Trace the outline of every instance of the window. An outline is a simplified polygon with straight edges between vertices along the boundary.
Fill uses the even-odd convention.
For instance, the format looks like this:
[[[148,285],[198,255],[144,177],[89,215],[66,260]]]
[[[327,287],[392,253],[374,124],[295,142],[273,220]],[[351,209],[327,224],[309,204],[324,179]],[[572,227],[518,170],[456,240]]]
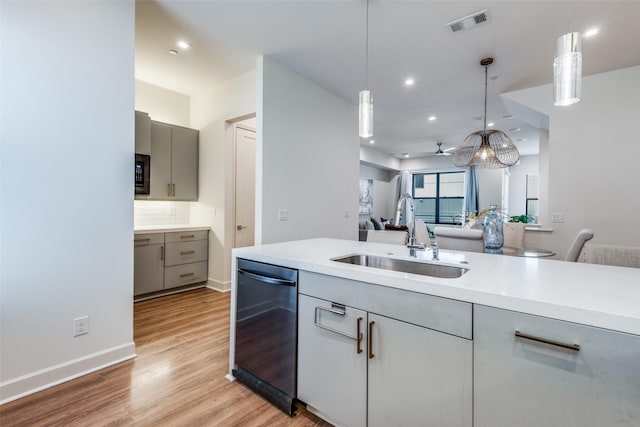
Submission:
[[[413,174],[413,195],[415,206],[415,214],[416,218],[432,224],[459,224],[461,220],[461,215],[463,210],[464,196],[464,182],[465,172],[444,172],[438,173]]]
[[[539,194],[538,179],[538,174],[527,174],[526,179],[526,209],[525,214],[528,216],[533,217],[533,222],[538,223],[538,198]]]

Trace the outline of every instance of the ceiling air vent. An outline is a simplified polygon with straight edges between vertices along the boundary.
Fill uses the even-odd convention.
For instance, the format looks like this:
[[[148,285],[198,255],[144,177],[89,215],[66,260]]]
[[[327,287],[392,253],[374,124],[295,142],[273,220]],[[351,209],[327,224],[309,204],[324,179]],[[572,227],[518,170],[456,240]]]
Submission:
[[[489,21],[490,17],[488,9],[484,9],[486,10],[479,11],[470,15],[453,21],[447,24],[447,25],[452,32],[455,32],[470,28],[479,24]]]

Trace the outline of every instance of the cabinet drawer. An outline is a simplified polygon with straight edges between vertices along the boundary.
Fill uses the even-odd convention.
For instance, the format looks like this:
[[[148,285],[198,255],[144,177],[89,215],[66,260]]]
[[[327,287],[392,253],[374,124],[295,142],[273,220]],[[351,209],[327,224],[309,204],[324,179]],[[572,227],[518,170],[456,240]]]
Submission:
[[[164,244],[164,233],[153,233],[149,234],[134,234],[134,246],[140,246],[154,244]]]
[[[178,243],[170,243],[166,244],[166,249],[165,266],[169,267],[175,265],[205,261],[207,260],[208,242],[207,240],[198,240],[196,241]]]
[[[300,271],[299,282],[299,293],[335,302],[390,317],[417,325],[469,339],[472,339],[472,304],[465,302],[439,297],[378,285],[304,271]]]
[[[166,243],[186,242],[187,241],[203,240],[207,239],[208,235],[208,230],[200,230],[196,231],[171,232],[165,234]]]
[[[203,282],[207,280],[207,261],[166,267],[164,273],[164,288],[166,289],[185,285],[195,283]]]
[[[474,308],[474,425],[478,427],[507,426],[535,427],[540,426],[637,426],[640,415],[640,336],[631,335],[573,323],[477,305]]]

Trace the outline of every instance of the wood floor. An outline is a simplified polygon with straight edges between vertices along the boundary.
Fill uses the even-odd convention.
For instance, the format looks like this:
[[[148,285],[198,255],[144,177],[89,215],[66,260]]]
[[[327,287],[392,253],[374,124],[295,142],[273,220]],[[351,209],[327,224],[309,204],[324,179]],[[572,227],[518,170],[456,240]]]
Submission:
[[[177,426],[331,426],[301,407],[292,419],[238,382],[230,382],[224,377],[228,370],[229,322],[230,294],[217,292],[207,289],[198,289],[192,291],[134,303],[134,336],[138,358],[82,377],[6,404],[0,407],[0,426]]]

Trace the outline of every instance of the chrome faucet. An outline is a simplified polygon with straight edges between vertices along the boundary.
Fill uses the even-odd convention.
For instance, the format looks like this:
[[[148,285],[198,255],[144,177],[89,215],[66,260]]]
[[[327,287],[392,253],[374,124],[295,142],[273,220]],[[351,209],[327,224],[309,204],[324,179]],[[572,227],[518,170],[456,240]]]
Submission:
[[[432,242],[431,244],[432,256],[432,260],[437,261],[439,260],[439,250],[436,242]]]
[[[410,249],[410,256],[416,257],[416,250],[425,250],[425,245],[423,244],[416,243],[415,232],[415,222],[414,201],[412,196],[408,193],[403,193],[400,197],[397,203],[397,209],[394,224],[399,225],[400,223],[400,218],[403,204],[405,201],[409,203],[409,208],[407,211],[405,222],[409,230],[409,239],[407,247]],[[411,221],[409,221],[409,212],[411,216]]]

